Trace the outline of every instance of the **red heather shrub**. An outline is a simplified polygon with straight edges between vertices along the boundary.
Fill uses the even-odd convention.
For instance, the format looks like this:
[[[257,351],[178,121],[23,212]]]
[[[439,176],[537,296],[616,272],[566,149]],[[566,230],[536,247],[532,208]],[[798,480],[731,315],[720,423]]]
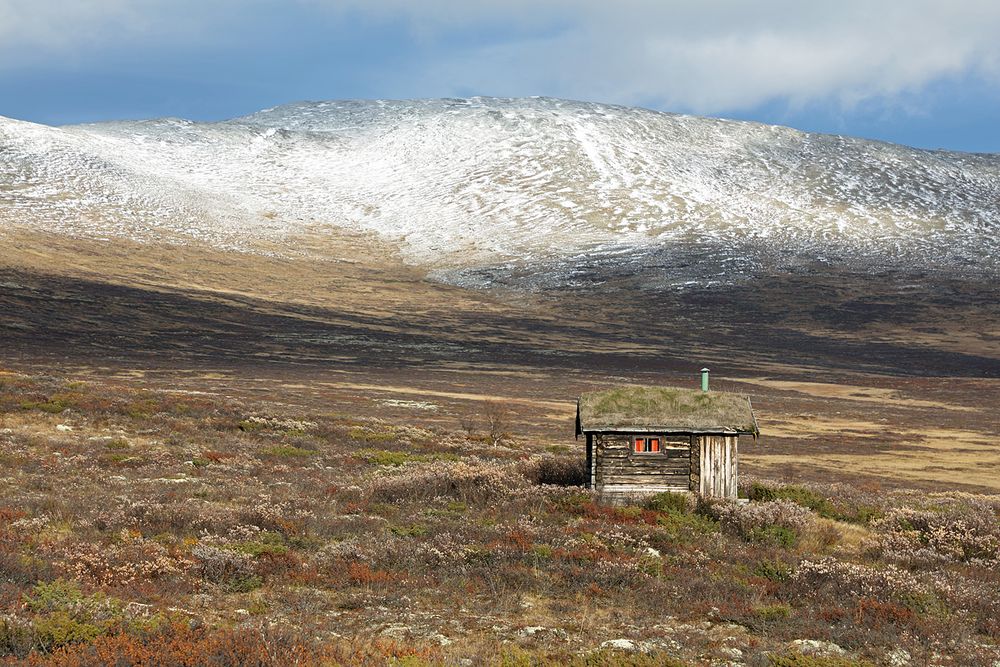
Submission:
[[[20,509],[7,506],[0,507],[0,530],[4,530],[13,522],[27,517],[27,513]]]
[[[897,626],[910,624],[915,620],[916,614],[908,608],[892,602],[882,602],[868,597],[859,599],[858,605],[857,620],[871,626],[878,627],[887,624]]]
[[[518,550],[526,552],[530,550],[533,544],[532,538],[525,531],[518,529],[512,529],[507,536],[507,540]]]
[[[365,585],[380,584],[384,584],[392,582],[395,578],[393,574],[387,571],[379,570],[374,570],[366,564],[354,562],[348,565],[347,576],[351,581]]]
[[[303,559],[297,554],[290,551],[284,552],[264,552],[257,556],[255,560],[255,570],[257,574],[267,577],[269,576],[280,575],[288,576],[289,573],[297,573],[303,569]]]
[[[35,667],[92,667],[96,665],[114,665],[118,667],[192,667],[196,665],[211,665],[215,667],[270,667],[276,665],[296,665],[300,667],[316,667],[332,665],[382,665],[407,658],[428,661],[438,657],[435,649],[382,640],[363,642],[340,641],[324,645],[294,634],[277,632],[263,628],[230,630],[192,629],[186,624],[176,624],[154,634],[118,634],[101,637],[87,643],[72,645],[50,654],[33,653],[19,663]]]

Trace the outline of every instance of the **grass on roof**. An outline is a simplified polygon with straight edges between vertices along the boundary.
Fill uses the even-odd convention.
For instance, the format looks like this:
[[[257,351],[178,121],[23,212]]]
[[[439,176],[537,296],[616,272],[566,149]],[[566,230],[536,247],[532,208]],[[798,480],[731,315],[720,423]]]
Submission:
[[[626,386],[603,391],[587,393],[580,397],[580,414],[582,427],[587,430],[599,430],[603,428],[625,428],[631,426],[643,428],[661,428],[675,430],[731,430],[754,432],[756,427],[748,399],[745,395],[722,392],[707,392],[667,387]]]

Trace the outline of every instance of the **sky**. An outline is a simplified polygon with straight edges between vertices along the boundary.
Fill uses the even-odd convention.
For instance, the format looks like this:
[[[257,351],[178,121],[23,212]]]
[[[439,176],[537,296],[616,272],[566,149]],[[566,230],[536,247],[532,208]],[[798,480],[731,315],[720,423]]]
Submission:
[[[0,115],[49,124],[170,116],[199,120],[224,119],[299,100],[541,95],[787,125],[803,130],[860,136],[925,148],[1000,153],[1000,0],[614,0],[0,0]]]

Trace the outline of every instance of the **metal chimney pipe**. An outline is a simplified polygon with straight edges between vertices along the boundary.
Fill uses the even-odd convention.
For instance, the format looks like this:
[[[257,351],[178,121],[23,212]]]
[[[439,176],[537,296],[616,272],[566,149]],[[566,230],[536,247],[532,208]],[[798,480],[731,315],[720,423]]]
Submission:
[[[709,368],[706,367],[701,369],[701,389],[704,393],[709,391]]]

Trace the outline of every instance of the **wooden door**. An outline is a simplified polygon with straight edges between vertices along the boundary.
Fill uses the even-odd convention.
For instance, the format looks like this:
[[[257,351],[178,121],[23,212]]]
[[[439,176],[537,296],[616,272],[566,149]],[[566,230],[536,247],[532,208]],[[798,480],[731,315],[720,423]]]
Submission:
[[[737,499],[738,454],[737,450],[738,436],[709,435],[700,437],[700,493],[704,496]]]

